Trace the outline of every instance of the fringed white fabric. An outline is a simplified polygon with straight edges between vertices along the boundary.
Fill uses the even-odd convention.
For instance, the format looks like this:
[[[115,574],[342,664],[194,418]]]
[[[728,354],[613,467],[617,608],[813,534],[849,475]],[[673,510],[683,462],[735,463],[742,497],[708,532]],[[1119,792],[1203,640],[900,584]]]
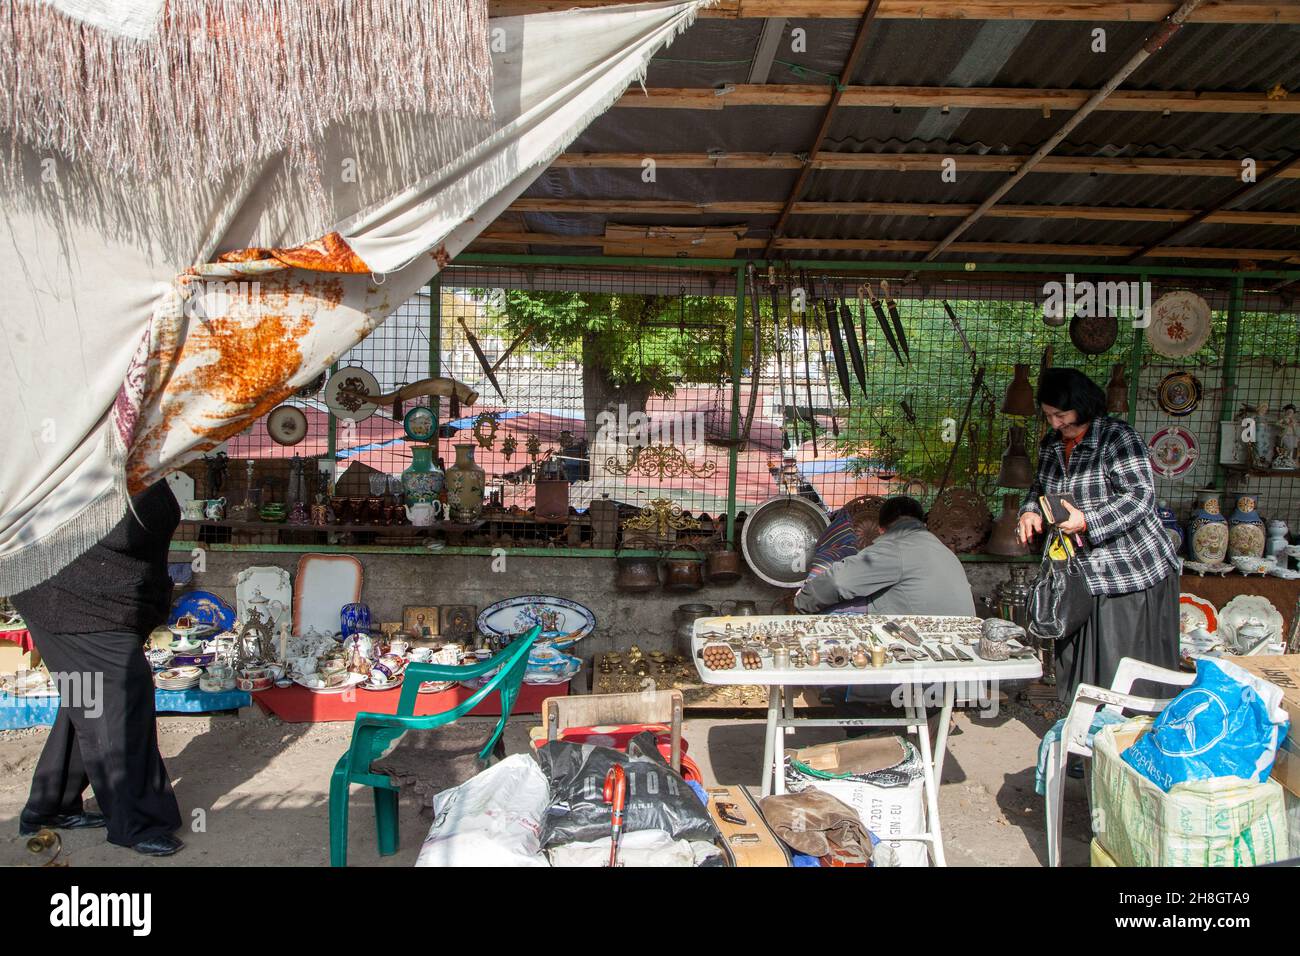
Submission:
[[[165,177],[189,186],[219,180],[223,174],[284,150],[298,169],[319,176],[317,158],[307,149],[331,124],[358,113],[393,111],[452,119],[483,119],[491,113],[491,68],[486,0],[167,0],[150,37],[140,40],[137,4],[123,4],[121,32],[105,28],[102,5],[85,18],[69,15],[47,0],[6,0],[0,21],[0,127],[19,142],[97,165],[102,172],[148,178]]]
[[[57,164],[47,182],[41,152],[28,142],[15,145],[23,191],[0,195],[0,274],[12,279],[0,285],[0,377],[24,397],[0,425],[0,594],[11,594],[47,578],[109,530],[125,511],[125,482],[137,489],[236,433],[367,335],[486,227],[583,128],[644,73],[648,58],[690,24],[701,2],[684,0],[492,20],[506,42],[494,56],[494,124],[456,147],[452,138],[422,137],[433,121],[427,115],[359,114],[337,123],[310,143],[332,171],[352,159],[361,183],[325,181],[332,227],[379,276],[326,274],[285,267],[274,260],[204,265],[222,252],[251,246],[285,248],[303,243],[305,225],[292,161],[277,153],[196,191],[188,211],[173,203],[176,179],[153,186],[147,212],[126,203],[127,193],[105,173]],[[197,283],[207,289],[202,318],[186,311],[180,290]],[[233,6],[275,10],[279,2],[255,0]],[[171,228],[161,241],[154,225],[169,214]]]

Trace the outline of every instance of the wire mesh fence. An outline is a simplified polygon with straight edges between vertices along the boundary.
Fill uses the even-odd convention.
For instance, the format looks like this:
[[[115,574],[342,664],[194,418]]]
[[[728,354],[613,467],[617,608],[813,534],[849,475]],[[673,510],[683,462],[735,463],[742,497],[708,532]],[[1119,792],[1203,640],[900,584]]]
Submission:
[[[1273,416],[1294,399],[1300,344],[1297,315],[1273,297],[1245,296],[1233,339],[1228,286],[1190,277],[1126,285],[1095,310],[1078,307],[1090,277],[1077,275],[1053,311],[1063,274],[881,277],[832,267],[806,272],[779,266],[744,273],[688,266],[622,269],[520,263],[452,267],[337,363],[371,373],[381,394],[428,376],[448,376],[477,390],[478,402],[458,407],[448,398],[423,398],[438,423],[433,455],[447,466],[466,445],[485,472],[488,524],[469,538],[470,543],[594,545],[590,505],[608,498],[625,518],[657,500],[703,523],[703,534],[722,530],[726,519],[783,492],[804,495],[830,512],[863,495],[913,494],[928,507],[941,489],[967,489],[997,512],[1001,495],[1025,493],[1005,460],[1021,440],[1031,462],[1045,425],[1031,396],[1026,408],[1005,406],[1013,378],[1032,388],[1047,365],[1078,368],[1107,390],[1112,412],[1128,419],[1155,448],[1158,492],[1185,520],[1200,487],[1226,484],[1259,492],[1269,514],[1295,522],[1296,493],[1289,474],[1235,463],[1230,442],[1241,407],[1267,405]],[[365,494],[387,480],[391,489],[413,457],[401,420],[411,407],[380,406],[361,422],[340,419],[310,390],[289,401],[307,414],[308,436],[295,446],[276,445],[262,420],[228,444],[231,459],[254,459],[268,475],[287,469],[294,456],[325,462],[337,493]],[[1142,304],[1175,289],[1197,292],[1214,314],[1207,342],[1183,358],[1154,351],[1140,323]],[[539,481],[567,480],[566,500],[539,508]]]

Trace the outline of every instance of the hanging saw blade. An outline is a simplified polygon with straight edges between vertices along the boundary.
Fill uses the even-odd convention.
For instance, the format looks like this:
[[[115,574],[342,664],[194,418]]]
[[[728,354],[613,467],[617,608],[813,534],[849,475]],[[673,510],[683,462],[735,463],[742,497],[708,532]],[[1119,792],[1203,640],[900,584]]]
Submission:
[[[819,372],[825,384],[828,402],[828,410],[831,420],[832,433],[835,438],[840,437],[831,380],[827,371],[830,366],[827,360],[826,346],[819,315],[815,307],[815,299],[804,286],[804,297],[805,317],[811,310],[813,319],[813,327],[818,339]],[[787,262],[786,269],[792,290],[796,282],[793,270]]]
[[[459,322],[476,357],[483,371],[504,402],[505,397],[493,369],[474,334],[467,325],[463,317],[458,317]]]
[[[878,323],[887,342],[900,364],[905,364],[897,342],[892,332],[882,304],[872,290],[870,283],[866,283],[858,289],[859,307],[863,314],[863,322],[865,326],[865,312],[861,304],[863,289],[877,318]]]
[[[892,321],[897,341],[910,365],[910,353],[897,304],[890,294],[888,280],[882,279],[880,283],[882,296]]]
[[[781,342],[782,332],[779,309],[779,295],[776,285],[769,281],[769,295],[773,318],[775,353],[780,405],[780,415],[783,451],[789,451],[792,447],[789,434],[786,425],[786,406],[785,384],[782,360],[782,347]]]

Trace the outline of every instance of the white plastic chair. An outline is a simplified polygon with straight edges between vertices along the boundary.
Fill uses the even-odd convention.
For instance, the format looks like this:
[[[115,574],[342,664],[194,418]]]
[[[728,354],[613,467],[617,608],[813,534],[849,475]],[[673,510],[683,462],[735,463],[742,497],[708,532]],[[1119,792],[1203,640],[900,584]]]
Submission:
[[[1091,759],[1092,749],[1089,740],[1089,730],[1099,707],[1117,714],[1127,711],[1149,714],[1159,713],[1172,700],[1139,697],[1130,693],[1135,680],[1147,680],[1179,687],[1190,685],[1196,677],[1194,673],[1169,670],[1131,658],[1125,658],[1120,661],[1111,689],[1105,689],[1087,684],[1079,684],[1067,714],[1060,740],[1051,743],[1045,773],[1046,828],[1049,867],[1060,866],[1061,830],[1065,768],[1070,753]]]

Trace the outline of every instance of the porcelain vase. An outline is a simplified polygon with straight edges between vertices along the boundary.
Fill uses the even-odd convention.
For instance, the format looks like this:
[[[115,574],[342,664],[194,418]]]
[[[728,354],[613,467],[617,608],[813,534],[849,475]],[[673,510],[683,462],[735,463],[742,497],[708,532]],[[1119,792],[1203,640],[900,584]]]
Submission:
[[[474,444],[456,444],[456,462],[446,470],[446,494],[447,520],[456,523],[465,523],[475,521],[481,516],[483,509],[485,481],[485,471],[474,461]]]
[[[1266,541],[1265,525],[1256,508],[1257,500],[1254,496],[1242,495],[1237,500],[1236,507],[1229,520],[1230,531],[1228,552],[1230,557],[1262,557]]]
[[[432,458],[432,449],[430,445],[414,444],[412,448],[412,464],[402,472],[401,482],[406,504],[430,503],[437,499],[444,486],[445,477],[443,471],[434,464]]]
[[[1218,491],[1200,492],[1199,500],[1188,526],[1188,555],[1195,561],[1208,564],[1223,563],[1227,553],[1229,540],[1229,531],[1226,518],[1220,512]]]

